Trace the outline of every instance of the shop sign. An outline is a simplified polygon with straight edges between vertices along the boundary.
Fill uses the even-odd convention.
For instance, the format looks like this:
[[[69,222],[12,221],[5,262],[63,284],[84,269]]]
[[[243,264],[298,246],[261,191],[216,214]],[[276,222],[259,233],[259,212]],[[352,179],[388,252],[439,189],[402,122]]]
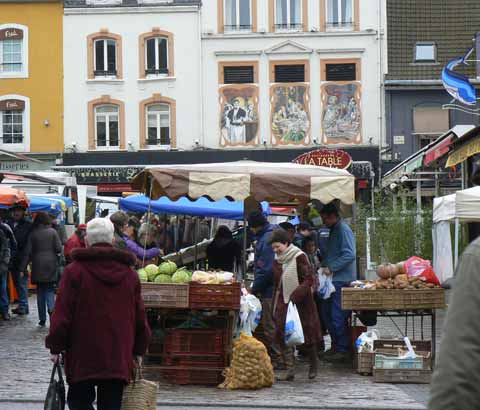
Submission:
[[[301,155],[294,159],[292,162],[300,164],[309,165],[313,165],[333,168],[346,169],[350,166],[352,162],[352,158],[347,152],[340,150],[327,150],[315,150]]]
[[[10,110],[11,111],[24,111],[25,107],[25,102],[21,100],[13,99],[8,99],[6,100],[1,100],[0,103],[0,111]]]
[[[130,184],[100,184],[97,186],[98,192],[105,192],[103,193],[110,192],[120,192],[131,191],[132,189]]]
[[[114,167],[116,166],[108,167],[78,167],[54,167],[55,170],[69,173],[71,175],[76,177],[77,183],[82,184],[127,184],[138,173],[142,171],[145,167]]]
[[[394,145],[404,145],[405,143],[405,136],[403,135],[397,135],[393,136],[393,141]]]
[[[42,161],[42,163],[26,161],[0,161],[0,171],[6,171],[10,172],[21,171],[44,171],[50,169],[51,166],[55,165],[55,161],[50,160],[48,161]]]
[[[0,41],[5,40],[16,40],[23,39],[23,32],[21,29],[15,28],[8,28],[0,30]]]
[[[446,165],[447,168],[452,167],[464,161],[470,157],[476,154],[480,153],[480,138],[476,138],[453,152],[448,158]]]

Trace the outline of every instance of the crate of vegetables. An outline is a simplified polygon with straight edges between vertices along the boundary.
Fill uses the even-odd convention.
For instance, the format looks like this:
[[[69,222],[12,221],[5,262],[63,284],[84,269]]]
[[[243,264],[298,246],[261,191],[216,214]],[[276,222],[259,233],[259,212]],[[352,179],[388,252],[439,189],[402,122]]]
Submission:
[[[241,288],[240,283],[234,282],[233,274],[228,272],[208,272],[196,271],[193,274],[189,289],[190,295],[189,294],[190,309],[211,309],[236,310],[240,310]]]

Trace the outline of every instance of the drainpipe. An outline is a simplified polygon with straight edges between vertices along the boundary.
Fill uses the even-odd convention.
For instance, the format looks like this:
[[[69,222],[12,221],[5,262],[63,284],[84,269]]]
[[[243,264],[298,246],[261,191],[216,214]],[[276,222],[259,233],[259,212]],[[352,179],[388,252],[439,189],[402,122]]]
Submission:
[[[378,62],[379,70],[378,68],[379,82],[379,102],[380,112],[378,121],[379,129],[379,158],[378,181],[380,181],[382,177],[382,147],[385,134],[384,127],[384,112],[385,106],[384,83],[383,56],[384,56],[383,45],[384,34],[383,29],[383,0],[378,0],[378,22],[377,39],[379,43],[378,48]]]
[[[203,49],[202,30],[202,5],[198,5],[198,32],[200,44],[199,72],[200,86],[200,127],[199,127],[201,134],[200,139],[202,147],[205,147],[205,135],[206,135],[204,127],[205,125],[204,116],[205,112],[204,89],[204,79],[203,75],[204,69],[203,70],[204,59],[203,55],[204,53]]]

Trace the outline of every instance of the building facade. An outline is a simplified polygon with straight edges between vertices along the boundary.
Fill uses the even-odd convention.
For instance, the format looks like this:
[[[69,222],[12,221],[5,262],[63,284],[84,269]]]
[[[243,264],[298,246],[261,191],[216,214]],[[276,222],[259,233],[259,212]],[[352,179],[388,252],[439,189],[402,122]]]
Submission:
[[[394,164],[399,163],[440,136],[451,128],[458,125],[478,125],[480,117],[453,109],[444,109],[444,105],[452,102],[452,98],[443,87],[441,80],[441,72],[446,63],[452,59],[464,56],[467,50],[474,46],[473,39],[480,26],[480,10],[475,0],[442,0],[433,2],[428,0],[407,0],[401,1],[387,0],[388,54],[388,72],[385,78],[386,100],[386,128],[387,142],[384,156]],[[458,72],[469,77],[478,88],[478,78],[479,74],[476,70],[475,54],[472,54],[469,66],[458,67]]]
[[[63,51],[62,38],[63,14],[63,1],[46,1],[13,0],[0,2],[0,128],[1,132],[0,149],[21,153],[31,153],[31,156],[44,161],[43,167],[55,164],[55,160],[63,151]],[[2,155],[0,159],[0,170],[23,170],[30,169],[31,164],[21,161],[15,161],[10,157]]]

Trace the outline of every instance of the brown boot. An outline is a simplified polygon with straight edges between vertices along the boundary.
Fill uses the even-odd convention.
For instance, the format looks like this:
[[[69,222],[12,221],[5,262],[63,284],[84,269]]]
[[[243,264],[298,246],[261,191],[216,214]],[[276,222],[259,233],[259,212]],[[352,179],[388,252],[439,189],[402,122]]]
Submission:
[[[277,381],[294,381],[295,377],[295,370],[294,365],[293,367],[289,367],[285,373],[281,375],[276,375],[276,377],[275,377]]]
[[[316,378],[318,370],[318,364],[317,349],[316,345],[311,345],[308,352],[309,362],[310,366],[309,367],[308,378],[312,380]]]
[[[276,376],[276,381],[293,381],[295,377],[295,361],[294,352],[293,348],[289,347],[283,347],[282,352],[283,360],[285,364],[287,370],[284,374]]]

